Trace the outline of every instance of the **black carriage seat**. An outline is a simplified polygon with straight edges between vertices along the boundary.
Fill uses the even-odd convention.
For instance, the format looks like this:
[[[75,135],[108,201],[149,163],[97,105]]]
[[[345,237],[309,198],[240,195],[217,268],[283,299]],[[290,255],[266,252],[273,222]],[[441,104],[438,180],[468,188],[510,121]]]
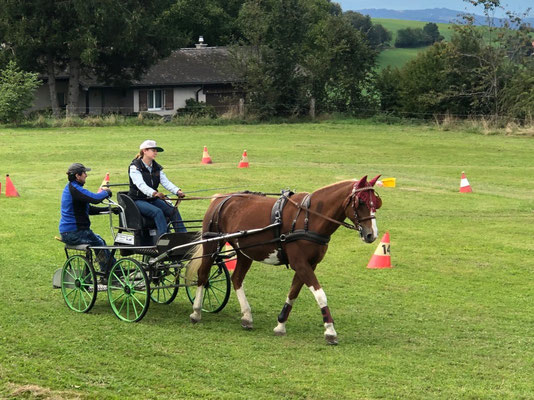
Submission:
[[[157,239],[156,226],[154,220],[142,216],[137,206],[133,200],[128,194],[128,192],[117,192],[117,199],[119,204],[124,210],[124,214],[121,215],[119,227],[119,231],[123,228],[127,228],[123,231],[131,231],[134,235],[134,246],[151,246],[155,244]]]
[[[156,244],[158,254],[162,254],[168,250],[178,246],[194,242],[197,238],[198,234],[194,232],[185,232],[183,233],[167,233],[161,236],[158,240]],[[181,259],[191,250],[192,246],[188,246],[181,249],[178,249],[169,254],[169,257],[173,259]]]

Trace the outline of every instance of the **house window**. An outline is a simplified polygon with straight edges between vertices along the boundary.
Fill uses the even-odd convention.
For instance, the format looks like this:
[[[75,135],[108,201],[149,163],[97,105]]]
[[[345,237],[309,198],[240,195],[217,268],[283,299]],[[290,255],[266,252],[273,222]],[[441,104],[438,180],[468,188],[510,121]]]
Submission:
[[[162,109],[163,99],[163,91],[159,89],[157,90],[148,90],[148,110],[160,110]]]

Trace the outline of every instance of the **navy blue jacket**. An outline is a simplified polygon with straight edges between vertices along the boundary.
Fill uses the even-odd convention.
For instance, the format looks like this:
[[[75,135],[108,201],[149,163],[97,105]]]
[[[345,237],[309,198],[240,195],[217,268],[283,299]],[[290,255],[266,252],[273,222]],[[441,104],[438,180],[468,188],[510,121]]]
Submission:
[[[64,189],[62,194],[61,205],[61,217],[59,225],[59,229],[60,233],[71,232],[81,230],[90,229],[90,224],[89,215],[96,214],[108,208],[90,206],[90,203],[97,204],[109,196],[108,191],[103,191],[99,193],[93,193],[84,188],[80,183],[74,181],[68,183]]]

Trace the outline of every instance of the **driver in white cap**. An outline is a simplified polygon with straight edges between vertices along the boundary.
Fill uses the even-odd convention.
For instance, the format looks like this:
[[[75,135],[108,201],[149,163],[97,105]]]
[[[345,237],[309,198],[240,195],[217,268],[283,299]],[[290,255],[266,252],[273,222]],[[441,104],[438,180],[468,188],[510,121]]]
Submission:
[[[142,215],[155,221],[158,236],[160,236],[168,231],[167,222],[167,218],[171,221],[176,232],[186,232],[178,209],[165,201],[166,196],[158,190],[160,184],[170,192],[180,197],[184,197],[182,191],[169,180],[163,171],[163,167],[154,160],[159,152],[164,152],[163,148],[157,146],[155,140],[145,140],[140,146],[139,152],[135,159],[131,162],[129,169],[129,196],[134,200]]]

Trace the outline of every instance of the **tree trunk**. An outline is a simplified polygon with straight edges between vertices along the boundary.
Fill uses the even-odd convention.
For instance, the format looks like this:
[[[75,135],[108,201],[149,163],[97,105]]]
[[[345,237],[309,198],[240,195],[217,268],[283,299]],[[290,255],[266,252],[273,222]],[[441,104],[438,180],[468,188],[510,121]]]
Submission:
[[[79,115],[78,101],[79,93],[80,62],[80,61],[76,59],[72,59],[69,64],[69,87],[68,96],[67,113],[67,117],[75,116]]]
[[[56,81],[54,63],[52,56],[48,54],[47,58],[48,80],[48,85],[51,104],[54,117],[58,118],[60,115],[59,105],[58,103],[56,87]]]

